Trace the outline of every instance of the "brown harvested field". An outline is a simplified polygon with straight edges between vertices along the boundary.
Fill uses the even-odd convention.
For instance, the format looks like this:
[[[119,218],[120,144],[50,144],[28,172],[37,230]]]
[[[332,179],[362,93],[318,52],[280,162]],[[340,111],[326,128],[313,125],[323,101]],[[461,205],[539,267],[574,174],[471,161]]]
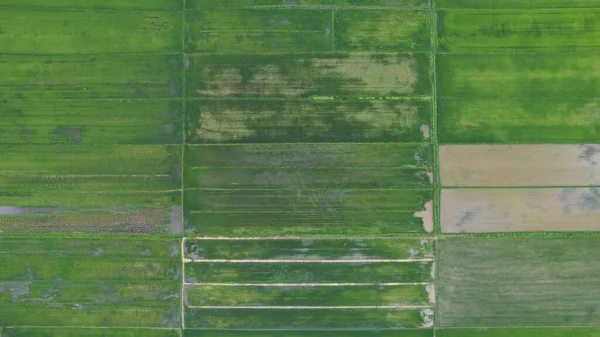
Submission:
[[[537,231],[600,231],[600,188],[541,188],[493,189],[450,189],[442,190],[441,209],[441,224],[443,233],[476,232],[514,232]]]
[[[440,146],[439,154],[440,158],[440,177],[443,186],[567,186],[600,185],[600,145],[581,144],[563,145],[546,144],[548,145],[448,145]]]

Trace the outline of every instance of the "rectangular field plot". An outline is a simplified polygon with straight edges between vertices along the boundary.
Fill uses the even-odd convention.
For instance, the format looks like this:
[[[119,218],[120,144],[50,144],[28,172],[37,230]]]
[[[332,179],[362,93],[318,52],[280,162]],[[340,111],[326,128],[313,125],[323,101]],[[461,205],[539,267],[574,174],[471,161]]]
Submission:
[[[3,332],[3,337],[180,337],[179,330],[175,330],[143,328],[134,329],[134,328],[125,329],[119,328],[57,328],[53,327],[35,328],[22,328],[15,327],[11,328],[5,328]]]
[[[475,99],[460,98],[438,100],[438,138],[440,142],[448,144],[467,143],[538,143],[542,142],[551,143],[590,143],[597,142],[600,137],[600,106],[591,99],[567,99],[557,98],[539,99],[535,98],[513,99]]]
[[[181,2],[170,0],[132,0],[128,1],[114,0],[89,0],[85,1],[77,0],[63,0],[57,1],[35,0],[3,0],[0,7],[38,8],[41,9],[79,9],[102,10],[177,10],[181,9]]]
[[[255,307],[284,306],[424,306],[430,306],[430,296],[426,285],[386,286],[375,285],[373,286],[330,286],[308,287],[303,286],[293,287],[288,286],[284,287],[248,286],[239,287],[223,286],[192,286],[186,288],[186,305],[191,307],[198,306],[232,306]],[[431,298],[435,294],[431,290]]]
[[[179,297],[180,273],[178,241],[50,239],[16,239],[0,238],[0,253],[2,257],[0,275],[0,325],[47,326],[102,326],[179,327]]]
[[[0,106],[0,114],[5,118],[0,135],[0,143],[7,144],[154,144],[177,144],[182,142],[182,102],[177,100],[114,101],[96,100],[22,101],[12,100],[8,103]]]
[[[3,53],[10,54],[62,54],[75,52],[79,54],[94,53],[160,53],[177,52],[181,48],[182,20],[181,14],[176,12],[130,12],[108,11],[53,11],[51,16],[45,11],[17,9],[3,9],[0,13],[3,33],[0,37],[0,44],[3,48]]]
[[[222,9],[213,8],[200,11],[193,11],[187,12],[187,31],[186,52],[224,53],[265,52],[301,52],[332,51],[332,10],[306,9],[236,9],[232,8]]]
[[[437,245],[438,269],[436,327],[479,327],[502,326],[538,327],[551,326],[592,326],[600,324],[600,316],[593,313],[600,311],[600,294],[597,290],[600,279],[600,260],[592,258],[600,253],[600,238],[537,238],[467,239],[455,238],[451,240],[438,240]],[[555,336],[551,334],[534,335],[533,330],[526,336]],[[518,336],[510,333],[501,336]]]
[[[429,12],[420,10],[411,11],[407,10],[396,11],[384,10],[374,10],[346,9],[335,11],[335,49],[353,51],[428,51],[430,47],[430,41]]]
[[[394,282],[409,283],[432,282],[433,274],[432,269],[433,265],[432,261],[409,262],[357,262],[342,261],[333,263],[307,262],[279,262],[261,263],[245,262],[241,263],[199,262],[185,263],[186,283],[231,283],[235,284],[244,283],[262,284],[267,283],[307,283],[311,284],[324,283],[370,283],[374,284]]]
[[[387,168],[420,168],[429,169],[433,166],[431,148],[430,144],[397,144],[393,143],[379,144],[341,144],[254,144],[210,145],[188,146],[186,150],[186,168],[191,169],[207,167],[214,168],[265,168],[269,167],[288,168],[336,168],[340,167]]]
[[[389,10],[392,9],[398,9],[425,8],[429,6],[427,0],[363,0],[359,1],[353,0],[284,0],[285,6],[323,6],[337,8],[374,8],[381,7]]]
[[[553,328],[485,328],[479,329],[475,328],[469,329],[438,329],[436,332],[436,336],[441,337],[524,337],[596,337],[600,336],[600,328],[581,328],[559,327],[555,327]]]
[[[218,8],[238,8],[261,7],[276,7],[282,5],[282,0],[220,0],[218,3]],[[202,0],[186,0],[185,3],[186,9],[213,9],[217,7],[214,2],[210,1]]]
[[[189,59],[189,68],[187,78],[187,94],[191,97],[288,97],[312,97],[319,98],[323,96],[327,99],[338,97],[371,98],[395,96],[404,97],[419,97],[430,94],[429,57],[425,54],[331,54],[289,55],[242,55],[194,56]]]
[[[291,309],[285,310],[227,309],[192,309],[186,308],[186,326],[191,328],[218,329],[322,329],[342,329],[379,328],[383,329],[390,328],[415,328],[432,326],[433,313],[431,309],[414,310],[390,309],[367,310],[359,309],[329,309],[297,310]]]
[[[271,143],[284,142],[386,142],[421,141],[430,139],[431,105],[429,100],[346,101],[240,100],[197,100],[187,102],[187,143],[244,143],[267,142]]]
[[[0,55],[0,71],[2,75],[2,86],[0,86],[0,97],[13,101],[1,109],[17,117],[22,114],[24,107],[16,104],[22,100],[59,99],[114,99],[173,98],[182,96],[182,83],[181,74],[183,66],[182,56],[174,55],[97,55],[18,55]],[[28,102],[26,106],[36,105],[43,106],[41,102]],[[71,12],[75,13],[88,13],[86,12]]]
[[[232,331],[220,330],[222,331],[214,330],[209,331],[199,330],[188,329],[184,330],[184,337],[331,337],[332,331],[312,331],[308,330],[294,331],[274,331],[238,330]],[[335,337],[433,337],[433,330],[421,329],[410,330],[406,329],[391,331],[363,330],[359,331],[346,330],[335,330]],[[598,337],[596,336],[574,336],[577,337]],[[565,336],[548,336],[551,337],[567,337]]]
[[[442,231],[447,233],[464,232],[487,232],[562,231],[600,231],[600,188],[536,188],[510,189],[460,189],[442,190],[441,209],[441,219]]]
[[[306,239],[302,240],[185,240],[185,256],[194,260],[207,259],[216,259],[239,260],[249,259],[298,260],[330,260],[334,259],[345,260],[386,259],[408,259],[433,258],[434,241],[430,239],[359,239],[341,240]]]
[[[600,7],[600,0],[483,0],[434,0],[436,8],[455,8],[462,9],[466,8],[475,9],[497,9],[520,8],[576,8],[580,7],[585,8],[589,8]]]
[[[600,23],[598,19],[599,9],[584,9],[539,10],[531,9],[497,9],[493,11],[481,10],[444,10],[438,11],[439,25],[438,24],[439,48],[440,52],[586,52],[599,51],[600,47],[596,42],[600,37]]]
[[[448,145],[440,146],[440,174],[442,186],[581,186],[600,185],[600,167],[595,164],[600,161],[600,145],[590,144],[568,145],[561,144],[543,145]]]

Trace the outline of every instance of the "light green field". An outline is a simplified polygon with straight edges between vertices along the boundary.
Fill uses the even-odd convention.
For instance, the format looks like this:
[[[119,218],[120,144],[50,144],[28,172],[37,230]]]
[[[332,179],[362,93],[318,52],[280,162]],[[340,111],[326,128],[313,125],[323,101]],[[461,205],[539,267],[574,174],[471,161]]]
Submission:
[[[495,9],[518,8],[574,8],[583,7],[587,8],[600,7],[600,0],[434,0],[435,6],[438,8],[468,8]]]
[[[588,54],[571,55],[559,54],[532,54],[528,55],[487,55],[483,58],[478,55],[438,55],[438,66],[442,69],[439,73],[438,91],[441,98],[438,104],[439,140],[445,143],[476,142],[496,142],[500,143],[521,142],[575,142],[580,143],[595,142],[600,135],[599,107],[596,101],[596,92],[600,86],[600,77],[596,72],[588,70],[594,68],[596,63],[594,55]]]
[[[241,330],[231,331],[210,331],[186,329],[184,332],[184,337],[331,337],[332,331],[313,331],[309,330],[295,331],[245,331]],[[403,329],[395,331],[375,331],[371,330],[353,331],[335,331],[336,337],[433,337],[433,330],[419,329],[421,330],[411,330]]]
[[[428,6],[427,0],[363,0],[359,1],[353,0],[284,0],[284,3],[289,6],[297,5],[304,6],[312,5],[327,6],[331,6],[335,8],[346,7],[356,8],[365,7],[384,7],[390,9],[399,8],[403,9],[408,8],[423,8]]]
[[[187,75],[187,97],[210,97],[229,98],[248,97],[279,98],[312,97],[329,99],[333,97],[360,99],[372,99],[390,97],[420,97],[429,95],[431,91],[429,71],[429,56],[424,54],[314,54],[306,55],[279,54],[275,55],[201,55],[190,57],[190,66]]]
[[[191,11],[186,13],[187,36],[186,47],[186,52],[229,53],[266,52],[301,52],[332,51],[332,14],[331,10],[307,9],[296,10],[292,9],[216,9],[212,8],[199,11]]]
[[[100,10],[177,10],[181,9],[181,2],[170,0],[130,0],[126,1],[118,0],[59,0],[55,1],[37,0],[3,0],[0,7],[17,7],[24,8],[47,9],[83,9],[87,10],[91,9]]]
[[[244,143],[263,142],[268,143],[291,142],[384,142],[421,141],[431,137],[421,129],[431,124],[431,105],[429,100],[383,100],[359,101],[252,100],[197,100],[187,102],[187,143]]]
[[[598,18],[600,10],[596,9],[575,9],[549,10],[517,9],[511,10],[497,9],[493,11],[481,10],[444,10],[438,11],[438,35],[439,51],[446,52],[590,52],[600,51],[600,46],[597,42],[600,37],[600,22]]]
[[[479,329],[439,329],[435,332],[437,337],[596,337],[600,336],[600,328],[573,328],[565,327],[563,328],[501,328]]]
[[[396,11],[384,10],[372,10],[346,9],[335,11],[335,41],[334,46],[336,50],[359,51],[428,51],[430,46],[429,12],[420,10],[411,11],[407,10]]]
[[[200,282],[219,283],[370,283],[374,284],[388,282],[427,282],[432,280],[431,271],[433,264],[429,262],[356,262],[322,263],[313,262],[291,263],[274,262],[270,263],[221,263],[197,262],[185,264],[186,281],[192,283]]]
[[[251,307],[272,306],[375,306],[408,305],[429,305],[427,289],[422,285],[396,286],[379,286],[346,286],[340,287],[336,286],[316,287],[242,287],[220,286],[195,286],[186,288],[186,304],[190,306],[247,306]]]
[[[42,145],[57,144],[177,144],[182,142],[182,119],[183,115],[181,102],[174,100],[159,100],[150,99],[143,101],[132,100],[112,101],[86,100],[18,101],[13,104],[5,104],[0,107],[0,113],[7,118],[7,122],[2,125],[3,132],[0,133],[0,143],[7,144],[37,144]]]
[[[122,326],[179,327],[179,286],[180,268],[177,258],[178,254],[177,241],[109,240],[37,239],[0,239],[2,266],[0,274],[0,325],[48,326],[74,325],[87,326]]]
[[[392,259],[429,258],[433,257],[434,241],[430,239],[362,239],[340,240],[267,240],[185,240],[185,254],[187,258],[198,259],[286,259],[291,260],[338,259],[350,260],[369,259]]]
[[[598,254],[600,243],[599,238],[543,238],[465,239],[454,238],[437,241],[437,306],[436,327],[481,327],[502,326],[506,327],[583,326],[597,325],[600,321],[596,313],[600,308],[600,293],[596,292],[600,277],[600,263],[592,257]]]
[[[178,52],[181,47],[182,15],[178,13],[167,12],[71,11],[53,11],[51,16],[46,11],[38,10],[12,9],[8,8],[0,12],[3,33],[0,37],[0,43],[5,54],[60,54],[113,53],[159,53]]]
[[[49,328],[6,328],[3,332],[3,337],[88,337],[180,337],[178,330],[172,330],[132,329],[127,329],[113,328],[109,329],[87,328]]]
[[[339,329],[378,328],[384,329],[389,328],[414,328],[422,326],[425,320],[421,312],[416,310],[361,310],[357,309],[349,310],[267,310],[245,309],[186,309],[186,326],[191,328],[230,329],[303,329],[335,328]],[[425,319],[431,319],[427,315]]]
[[[168,98],[180,97],[182,93],[182,81],[181,75],[183,64],[182,57],[177,55],[109,55],[96,54],[92,55],[0,55],[0,70],[3,84],[0,88],[0,95],[9,100],[7,105],[1,108],[6,113],[18,114],[23,108],[23,100],[28,100],[27,105],[41,106],[45,103],[39,100],[61,99],[72,100],[62,103],[81,104],[71,101],[75,99],[123,99]]]

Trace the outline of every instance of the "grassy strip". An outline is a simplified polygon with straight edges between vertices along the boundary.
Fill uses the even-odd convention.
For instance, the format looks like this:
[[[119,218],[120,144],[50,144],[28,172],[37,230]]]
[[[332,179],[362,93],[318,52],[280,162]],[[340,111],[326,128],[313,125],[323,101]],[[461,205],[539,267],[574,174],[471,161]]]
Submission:
[[[410,285],[408,286],[362,286],[354,287],[350,286],[344,287],[235,287],[201,286],[187,287],[186,292],[186,304],[192,306],[248,306],[252,307],[269,306],[373,306],[406,305],[429,305],[428,294],[424,285]]]
[[[234,283],[374,283],[397,282],[426,282],[431,280],[431,262],[381,263],[346,262],[342,263],[308,263],[186,263],[186,282],[211,282]]]
[[[13,327],[13,328],[4,328],[4,337],[89,337],[168,337],[180,337],[179,330],[168,330],[164,329],[156,330],[151,328],[147,329],[139,328],[141,329],[105,328],[49,328],[45,327],[41,328],[29,328]]]
[[[185,240],[185,251],[186,257],[197,259],[296,259],[300,260],[323,259],[392,259],[425,258],[433,257],[434,240],[400,239],[375,239],[371,240],[359,239],[351,240],[228,240]]]
[[[1,7],[14,7],[38,9],[71,9],[94,10],[149,10],[153,11],[168,10],[177,10],[181,9],[181,2],[169,0],[140,0],[132,1],[110,0],[90,0],[86,1],[76,0],[59,0],[55,1],[37,0],[3,0]]]
[[[54,11],[51,16],[44,10],[3,9],[0,13],[0,19],[3,23],[3,33],[0,37],[0,43],[3,47],[3,53],[10,54],[53,54],[76,53],[80,54],[93,53],[144,53],[175,52],[180,49],[181,15],[175,12],[155,12],[151,13],[137,12],[131,12],[63,11]]]
[[[475,329],[439,329],[435,332],[437,337],[596,337],[600,336],[600,328],[581,328],[559,327],[555,327],[553,328],[497,328]]]
[[[493,11],[471,10],[444,10],[438,11],[439,19],[439,50],[446,52],[593,52],[598,52],[600,48],[596,42],[600,37],[599,23],[597,17],[600,13],[598,9],[565,9],[558,11],[544,11],[525,9],[516,9],[510,10],[497,9]]]
[[[584,7],[589,8],[600,7],[600,0],[489,0],[485,1],[475,0],[435,0],[436,7],[441,8],[449,8],[496,9],[519,8],[571,8]]]
[[[424,320],[420,311],[388,310],[285,310],[225,309],[216,310],[186,309],[186,326],[192,328],[237,329],[264,329],[268,328],[295,329],[342,328],[348,329],[357,328],[412,328],[421,326]]]
[[[185,48],[186,52],[221,53],[293,52],[306,51],[310,52],[331,51],[331,11],[318,9],[305,10],[285,9],[240,9],[230,8],[224,9],[212,7],[199,11],[189,11],[186,16],[187,32]]]
[[[335,30],[336,50],[359,51],[428,51],[430,42],[429,16],[426,11],[419,10],[413,11],[391,11],[387,9],[377,10],[345,9],[336,10]]]
[[[376,331],[371,330],[359,331],[345,331],[341,330],[331,331],[306,330],[298,331],[249,331],[238,330],[234,331],[208,331],[188,329],[184,331],[184,337],[330,337],[333,333],[337,337],[433,337],[433,330],[419,329],[421,330],[408,330],[404,329],[395,331]]]

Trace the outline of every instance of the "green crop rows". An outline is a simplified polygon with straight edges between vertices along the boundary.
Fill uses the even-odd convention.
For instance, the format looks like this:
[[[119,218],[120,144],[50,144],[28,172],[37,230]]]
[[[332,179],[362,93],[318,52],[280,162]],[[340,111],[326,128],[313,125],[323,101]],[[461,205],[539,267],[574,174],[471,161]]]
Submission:
[[[567,171],[547,169],[565,182],[570,174],[596,179],[600,135],[599,76],[600,0],[70,0],[2,0],[0,12],[0,337],[106,336],[148,337],[459,337],[600,337],[596,233],[463,233],[468,221],[500,226],[484,214],[501,214],[499,200],[442,200],[441,188],[464,188],[444,185],[444,163],[439,161],[440,146],[508,145],[519,143],[572,144],[573,153],[550,156],[580,160]],[[566,185],[559,196],[566,214],[600,217],[597,192],[577,201]],[[511,174],[527,175],[531,158],[493,163]],[[486,163],[478,162],[455,180],[485,176]],[[455,216],[457,234],[442,234],[441,222]],[[543,213],[547,204],[535,199],[524,206]],[[509,202],[505,213],[528,214]],[[486,184],[474,184],[472,189],[485,193]],[[489,159],[501,152],[490,146]],[[505,186],[508,195],[521,186]]]

